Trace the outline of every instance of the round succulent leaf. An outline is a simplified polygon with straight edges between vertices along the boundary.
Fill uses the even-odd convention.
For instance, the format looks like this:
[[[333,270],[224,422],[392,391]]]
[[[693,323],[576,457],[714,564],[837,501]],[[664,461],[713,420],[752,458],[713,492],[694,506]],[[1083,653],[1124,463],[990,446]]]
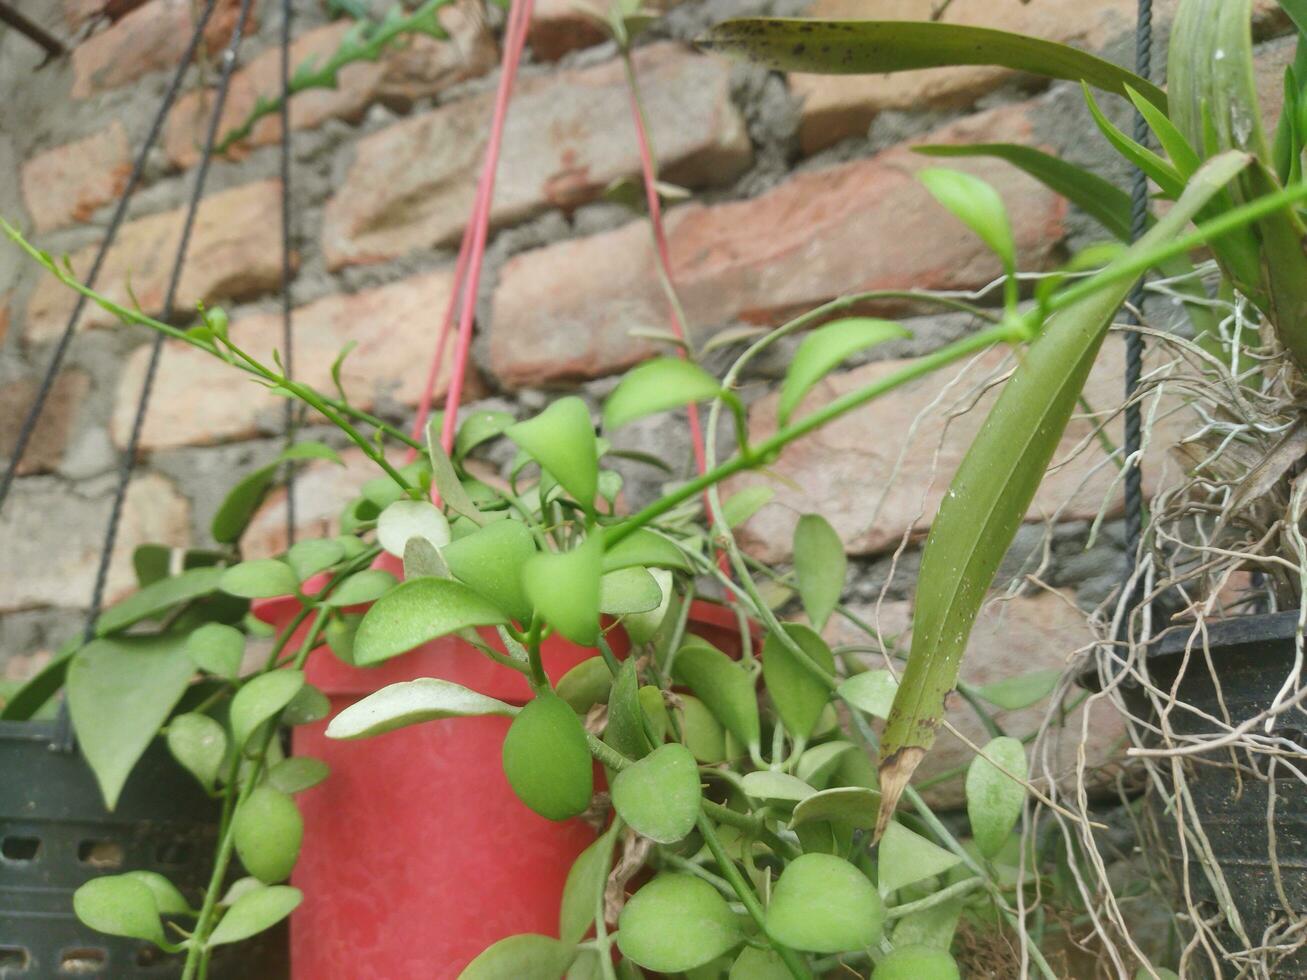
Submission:
[[[800,801],[812,796],[817,792],[813,787],[794,776],[781,772],[766,770],[747,773],[740,782],[745,793],[753,798],[793,801]]]
[[[879,886],[882,893],[888,895],[899,889],[945,872],[960,863],[961,858],[895,822],[889,824],[879,844],[877,867]]]
[[[577,714],[584,716],[594,705],[608,702],[613,682],[613,675],[602,657],[597,656],[586,659],[571,669],[560,678],[555,688],[555,693],[570,705]]]
[[[123,877],[130,878],[140,882],[148,887],[153,895],[158,913],[165,915],[191,915],[196,914],[181,892],[168,878],[157,872],[145,870],[135,870],[124,873]]]
[[[617,812],[629,826],[642,835],[662,844],[674,843],[683,839],[693,831],[701,809],[702,797],[697,763],[690,751],[680,744],[670,743],[661,746],[644,758],[618,773],[612,785],[612,802]]]
[[[851,743],[843,740],[835,740],[810,747],[801,755],[794,771],[796,776],[818,789],[824,788],[826,784],[838,769],[843,756],[850,751],[856,751],[856,747]]]
[[[672,600],[673,573],[665,569],[654,568],[647,570],[660,591],[660,600],[658,605],[650,610],[628,614],[623,617],[622,625],[633,644],[645,643],[653,639],[666,618]]]
[[[527,560],[521,569],[521,582],[526,595],[531,604],[558,633],[577,644],[590,647],[597,643],[599,628],[602,556],[602,540],[596,534],[571,550],[561,553],[538,553]]]
[[[588,808],[593,792],[593,767],[584,729],[577,715],[563,700],[552,694],[543,694],[533,699],[519,711],[504,740],[502,752],[504,771],[510,785],[520,800],[533,811],[551,820],[565,820],[579,815]]]
[[[281,719],[283,723],[294,726],[313,723],[327,717],[331,711],[331,704],[326,695],[319,688],[305,683],[286,706]]]
[[[820,791],[803,799],[795,806],[791,819],[791,828],[813,821],[832,821],[852,828],[869,829],[875,828],[880,802],[880,793],[860,787],[838,787]]]
[[[684,874],[663,873],[648,882],[628,900],[619,918],[618,946],[624,956],[645,969],[666,973],[684,972],[706,964],[734,948],[742,939],[736,919],[726,902],[714,887],[701,879]]]
[[[777,953],[771,950],[765,950],[750,946],[745,946],[731,966],[727,980],[791,980],[792,975]]]
[[[239,806],[233,819],[233,836],[236,850],[246,870],[265,884],[274,884],[288,878],[298,857],[303,835],[303,820],[296,805],[290,796],[266,784],[255,788]]]
[[[411,500],[396,500],[383,510],[377,521],[377,539],[383,550],[397,557],[403,558],[407,542],[414,537],[424,540],[438,550],[450,543],[451,537],[449,522],[442,511],[429,501]]]
[[[482,952],[459,974],[459,980],[547,980],[559,980],[567,970],[576,954],[575,947],[548,936],[536,934],[519,934],[500,940]]]
[[[822,953],[852,952],[873,947],[883,935],[885,908],[874,886],[858,868],[843,859],[827,854],[803,854],[788,864],[776,882],[766,914],[766,931],[780,943],[804,951]]]
[[[685,745],[699,762],[711,765],[727,760],[724,728],[700,700],[690,695],[680,694],[678,698],[681,733]]]
[[[873,980],[960,980],[959,968],[948,951],[924,945],[907,945],[897,947],[877,964],[872,976]]]
[[[353,651],[356,664],[364,666],[380,662],[402,653],[435,638],[457,632],[467,627],[505,625],[508,621],[506,614],[477,592],[460,582],[434,578],[420,578],[402,583],[373,604],[360,622],[354,636]]]
[[[176,716],[168,723],[166,741],[169,750],[178,763],[195,777],[206,790],[212,790],[227,755],[228,744],[226,732],[222,725],[207,715],[192,712]]]
[[[518,711],[514,707],[453,682],[435,678],[420,678],[388,685],[345,708],[331,720],[326,730],[328,738],[345,739],[370,737],[418,723],[446,718],[496,715],[510,717]]]
[[[152,887],[126,874],[92,879],[79,887],[73,895],[73,908],[79,920],[91,928],[106,934],[145,940],[163,946],[165,941],[159,910]]]
[[[655,610],[663,600],[663,592],[649,571],[639,566],[632,566],[602,575],[600,582],[599,609],[603,613],[615,616],[624,616],[628,614],[645,613]]]
[[[333,566],[345,558],[345,549],[338,539],[332,538],[326,539],[309,539],[297,542],[288,551],[285,559],[301,582]]]
[[[280,712],[291,701],[304,685],[303,671],[287,668],[275,670],[256,676],[243,685],[233,697],[229,714],[234,747],[241,751],[254,730]]]
[[[678,357],[664,357],[648,361],[630,370],[606,400],[603,412],[604,428],[610,431],[643,417],[715,398],[723,391],[718,380],[692,361]]]
[[[982,854],[992,859],[1002,849],[1020,817],[1026,796],[1026,787],[1015,779],[1025,780],[1028,775],[1028,765],[1024,747],[1018,739],[1004,736],[991,740],[969,765],[965,784],[968,815],[974,839]]]
[[[747,746],[757,744],[760,738],[760,723],[754,682],[745,669],[706,641],[695,637],[677,651],[673,669],[675,679],[689,687],[707,706],[722,724]]]
[[[280,761],[269,770],[268,781],[271,786],[285,794],[294,794],[317,785],[327,778],[330,772],[329,766],[321,760],[303,756],[297,756]]]
[[[397,580],[392,574],[380,569],[365,569],[343,579],[322,601],[323,605],[337,608],[361,605],[379,600],[396,586]]]
[[[806,739],[811,736],[831,695],[831,688],[810,670],[776,633],[770,633],[764,643],[762,653],[763,674],[768,693],[787,729],[795,736]],[[788,623],[783,625],[786,634],[824,674],[833,678],[835,671],[834,657],[824,640],[812,629],[802,624]]]
[[[194,630],[187,639],[186,648],[191,658],[200,669],[220,677],[232,679],[238,676],[244,654],[245,636],[237,629],[229,625],[217,623],[207,623]]]
[[[228,909],[212,933],[208,943],[210,947],[239,942],[266,930],[290,914],[301,903],[303,896],[300,890],[289,886],[275,885],[255,888],[244,893]]]
[[[211,567],[191,568],[174,576],[162,578],[144,587],[102,613],[96,621],[96,636],[103,636],[116,632],[145,619],[158,617],[174,607],[209,595],[217,589],[224,574],[223,569]]]
[[[875,669],[854,675],[841,683],[837,690],[837,694],[848,703],[866,713],[883,719],[887,718],[898,690],[898,682],[888,669]]]
[[[522,585],[521,568],[537,551],[535,541],[527,527],[517,520],[505,519],[490,523],[452,542],[444,548],[442,555],[451,573],[521,623],[529,623],[533,608]]]
[[[1064,673],[1060,668],[1050,668],[1007,678],[977,688],[975,694],[1002,710],[1019,710],[1043,701],[1053,690]]]
[[[579,942],[590,931],[606,885],[612,863],[614,837],[617,825],[613,824],[609,830],[585,849],[572,864],[564,886],[560,908],[560,938],[569,945]]]
[[[224,570],[218,585],[224,592],[245,598],[269,598],[294,594],[299,587],[299,578],[289,565],[276,559],[258,559],[239,563]]]
[[[586,403],[578,397],[570,396],[555,400],[537,416],[505,428],[504,434],[528,454],[555,478],[579,504],[588,509],[593,506],[597,491],[598,469],[598,454],[594,429]]]
[[[654,685],[648,684],[640,687],[638,693],[638,699],[652,734],[654,746],[662,744],[666,739],[670,724],[667,708],[661,689]]]
[[[868,318],[856,317],[837,320],[809,332],[794,352],[782,386],[777,409],[780,425],[786,425],[808,391],[831,371],[853,354],[889,340],[909,337],[910,333],[900,325],[891,321]]]
[[[691,571],[691,566],[684,552],[671,540],[648,528],[639,528],[605,550],[603,562],[603,569],[605,573],[632,566],[653,567]]]
[[[841,596],[847,569],[847,559],[842,541],[837,533],[825,518],[815,514],[806,514],[799,519],[793,535],[793,564],[800,597],[811,622],[816,629],[823,629]]]

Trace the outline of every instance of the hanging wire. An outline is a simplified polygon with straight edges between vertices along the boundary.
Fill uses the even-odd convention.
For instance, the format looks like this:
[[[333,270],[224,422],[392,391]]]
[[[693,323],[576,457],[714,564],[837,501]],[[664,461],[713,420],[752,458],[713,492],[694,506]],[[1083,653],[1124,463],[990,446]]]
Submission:
[[[291,247],[291,215],[290,170],[291,133],[289,107],[291,95],[290,82],[290,45],[292,29],[292,11],[291,0],[282,0],[282,27],[280,47],[281,95],[280,111],[281,129],[280,152],[280,174],[282,185],[281,299],[282,311],[282,348],[283,370],[287,378],[293,377],[293,341],[290,285],[292,276]],[[295,505],[295,464],[288,461],[286,468],[286,530],[288,547],[295,543],[296,516]],[[295,407],[291,399],[287,399],[284,408],[284,424],[287,443],[293,441],[295,430]]]
[[[183,79],[203,38],[204,31],[215,8],[217,0],[209,0],[194,26],[194,31],[175,73],[152,121],[148,134],[137,155],[123,192],[118,201],[85,281],[88,287],[94,288],[106,257],[116,238],[130,202],[142,179],[147,160],[161,133],[164,122],[180,90]],[[43,411],[84,310],[88,298],[79,293],[73,311],[58,342],[32,404],[20,425],[16,442],[0,483],[0,510],[10,493],[20,464]]]
[[[173,317],[176,296],[199,204],[202,197],[225,103],[252,0],[243,0],[228,46],[222,56],[220,75],[203,147],[160,317],[166,321]],[[114,552],[125,501],[135,464],[144,422],[162,351],[163,334],[156,334],[152,343],[150,357],[141,389],[130,435],[125,448],[102,547],[84,633],[87,642],[94,636],[95,623],[102,607],[109,569]],[[72,751],[74,739],[66,698],[60,711],[54,747],[63,751]]]
[[[1123,631],[1129,620],[1129,613],[1140,600],[1139,585],[1131,585],[1139,561],[1143,530],[1144,502],[1142,483],[1142,410],[1135,396],[1141,379],[1144,344],[1142,332],[1130,329],[1125,338],[1125,376],[1124,449],[1127,464],[1124,476],[1124,497],[1126,532],[1126,568],[1123,588],[1132,591],[1126,598],[1127,615],[1121,618]],[[1139,0],[1136,35],[1136,74],[1148,80],[1152,73],[1153,17],[1152,0]],[[1146,232],[1148,215],[1148,184],[1144,172],[1136,167],[1132,181],[1131,242],[1138,240]],[[1142,311],[1145,293],[1144,281],[1142,276],[1130,293],[1127,322],[1133,325],[1141,324],[1135,311]],[[1149,141],[1150,130],[1142,114],[1136,111],[1134,118],[1134,138],[1143,146]]]

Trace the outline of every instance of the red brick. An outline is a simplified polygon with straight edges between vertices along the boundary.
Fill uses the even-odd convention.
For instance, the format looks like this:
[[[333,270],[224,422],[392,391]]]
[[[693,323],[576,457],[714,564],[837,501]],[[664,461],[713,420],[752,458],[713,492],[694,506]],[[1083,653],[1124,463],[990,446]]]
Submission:
[[[961,66],[890,74],[862,75],[791,75],[791,88],[803,101],[800,141],[805,152],[813,152],[849,136],[863,135],[880,111],[968,106],[1014,73],[1005,69],[987,66]],[[1087,4],[1080,0],[1042,0],[1032,3],[953,0],[942,19],[946,22],[994,28],[1026,34],[1094,50],[1133,29],[1136,0],[1110,0]],[[896,20],[929,20],[938,0],[815,0],[806,15],[815,17]]]
[[[115,120],[109,127],[84,139],[63,145],[34,156],[22,165],[21,180],[24,202],[38,232],[43,233],[88,220],[97,208],[116,199],[125,187],[132,165],[131,151],[126,132],[121,122]]]
[[[90,387],[90,378],[83,372],[74,370],[62,373],[56,380],[18,470],[20,476],[53,470],[59,465],[75,424],[80,407]],[[9,458],[14,449],[21,423],[35,399],[37,387],[36,380],[24,379],[0,388],[0,458]]]
[[[94,35],[74,49],[72,56],[73,79],[72,96],[81,99],[125,85],[153,72],[174,68],[180,61],[194,29],[194,4],[189,0],[151,0],[125,16],[107,29]],[[206,50],[215,56],[228,41],[239,17],[240,0],[220,0],[205,30]],[[257,23],[257,4],[252,10],[246,29],[247,36]]]
[[[676,285],[691,325],[704,328],[739,319],[768,323],[850,291],[911,288],[950,289],[978,287],[1002,272],[994,256],[937,205],[912,174],[932,162],[899,146],[878,156],[796,176],[755,199],[706,207],[693,204],[670,212],[668,224]],[[558,244],[514,257],[505,265],[495,297],[490,338],[490,365],[498,380],[511,387],[592,377],[618,372],[650,354],[651,346],[628,335],[633,327],[666,328],[666,302],[656,275],[650,234],[645,223],[635,222],[615,231]],[[1061,237],[1065,203],[1038,184],[1002,162],[975,160],[949,162],[992,181],[1008,205],[1024,269],[1044,265]],[[1031,130],[1025,105],[979,115],[929,136],[930,141],[1029,141]]]
[[[91,499],[53,487],[48,479],[19,481],[0,516],[0,539],[6,543],[6,559],[0,572],[0,612],[39,607],[83,608],[90,599],[112,499],[107,494]],[[131,558],[134,548],[147,542],[185,547],[190,540],[190,506],[170,481],[155,473],[136,477],[129,486],[107,588],[107,601],[117,601],[135,586]]]
[[[11,319],[12,297],[12,292],[7,292],[0,295],[0,345],[2,345],[9,329]]]
[[[1094,641],[1083,614],[1061,596],[1043,593],[990,604],[982,609],[962,663],[961,679],[977,687],[1039,670],[1066,669],[1074,655]],[[1048,761],[1063,788],[1073,788],[1085,709],[1090,712],[1083,747],[1086,767],[1092,772],[1121,762],[1126,743],[1123,720],[1108,700],[1099,699],[1068,714],[1061,728],[1052,730]],[[878,612],[873,604],[855,608],[856,614],[880,630],[885,641],[906,652],[912,624],[909,602],[885,602]],[[952,731],[945,729],[914,777],[918,784],[970,763],[975,752]],[[1043,723],[1047,701],[1016,711],[994,710],[994,717],[1006,733],[1020,738],[1037,732]],[[960,699],[951,699],[946,721],[974,745],[982,746],[990,739],[971,707]],[[962,775],[922,790],[925,800],[938,809],[955,809],[966,802]],[[835,616],[825,634],[833,644],[866,644],[868,637]],[[867,657],[868,667],[884,667],[882,659]]]
[[[941,396],[944,386],[959,374],[956,367],[904,386],[856,410],[787,448],[771,469],[780,479],[749,473],[729,482],[724,494],[765,482],[777,495],[740,529],[740,541],[750,552],[767,561],[788,561],[795,524],[803,513],[820,513],[830,521],[851,554],[876,554],[895,548],[906,533],[923,537],[951,479],[996,398],[997,385],[977,401],[971,397],[974,387],[992,372],[1004,367],[1007,350],[993,349],[981,357],[966,378]],[[1122,510],[1115,468],[1106,463],[1093,437],[1097,419],[1073,418],[1028,514],[1030,521],[1057,514],[1060,520],[1094,519],[1107,498],[1106,511],[1115,514]],[[1114,336],[1108,340],[1085,389],[1086,401],[1100,413],[1120,404],[1124,360],[1122,340]],[[883,361],[828,377],[812,393],[797,417],[894,372],[907,362]],[[1153,451],[1143,470],[1149,494],[1166,471],[1164,452],[1189,430],[1187,412],[1163,414],[1149,442]],[[771,394],[750,408],[751,439],[762,439],[775,432],[777,396]],[[1120,446],[1119,418],[1107,423],[1108,436]],[[869,438],[870,433],[892,433],[891,438]],[[1078,453],[1067,466],[1056,465]]]
[[[367,409],[382,395],[406,405],[416,406],[426,374],[426,361],[448,297],[451,275],[441,270],[351,295],[332,295],[294,310],[294,376],[326,392],[334,389],[329,369],[345,345],[352,340],[357,343],[343,363],[342,381],[353,405]],[[258,434],[260,419],[276,419],[284,402],[229,365],[193,348],[169,343],[163,355],[153,397],[157,409],[147,416],[141,443],[146,450],[237,440]],[[271,364],[273,349],[282,346],[280,313],[256,314],[236,319],[229,328],[234,341],[258,359]],[[121,446],[126,440],[149,353],[144,346],[131,354],[123,370],[112,425],[113,436]],[[443,394],[446,380],[443,376],[437,389]],[[475,379],[470,397],[476,396]]]
[[[384,261],[419,248],[449,243],[458,237],[470,210],[490,117],[490,93],[408,119],[361,140],[347,178],[325,209],[323,243],[330,268]],[[618,60],[523,81],[515,95],[506,128],[492,216],[495,225],[516,222],[551,207],[573,208],[598,196],[613,179],[638,173],[639,161],[623,72]],[[748,165],[751,151],[744,124],[729,97],[729,68],[724,61],[695,55],[666,42],[641,49],[635,60],[666,179],[689,186],[727,181]]]
[[[390,49],[376,62],[356,62],[340,70],[336,89],[310,89],[293,96],[290,105],[291,126],[295,130],[315,128],[333,117],[357,122],[369,105],[380,100],[402,109],[417,98],[430,97],[452,84],[483,73],[495,64],[495,44],[482,19],[467,7],[443,7],[441,20],[452,37],[446,42],[425,36],[411,37],[404,46]],[[234,74],[219,131],[225,133],[244,122],[259,97],[272,98],[280,91],[280,51],[272,47]],[[211,89],[186,93],[170,113],[163,141],[170,160],[179,167],[189,167],[197,161],[211,111]],[[293,68],[311,59],[322,65],[334,54],[353,22],[342,21],[310,31],[295,40],[290,57]],[[280,116],[276,112],[257,123],[249,138],[229,150],[229,155],[280,140]]]
[[[199,207],[175,306],[180,313],[200,302],[237,300],[276,288],[281,282],[280,181],[262,181],[207,195]],[[121,304],[131,306],[133,295],[148,314],[161,311],[180,238],[185,211],[184,207],[125,223],[104,265],[96,288]],[[33,294],[27,310],[26,337],[30,343],[51,340],[63,330],[75,303],[76,294],[49,275],[43,277]],[[87,304],[81,320],[82,327],[103,327],[117,322],[112,316],[93,304]],[[93,244],[74,252],[71,258],[74,271],[84,277],[97,249]]]
[[[537,0],[533,7],[532,20],[528,38],[532,51],[538,59],[554,60],[571,51],[601,43],[611,36],[601,23],[606,20],[607,5],[601,0]],[[641,9],[662,14],[678,5],[683,0],[653,0],[640,5]]]

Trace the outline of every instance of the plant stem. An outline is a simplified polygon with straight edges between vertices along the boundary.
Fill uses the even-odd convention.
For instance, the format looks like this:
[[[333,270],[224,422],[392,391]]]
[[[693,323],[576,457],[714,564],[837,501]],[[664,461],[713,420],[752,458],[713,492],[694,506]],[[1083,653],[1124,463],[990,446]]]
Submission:
[[[892,920],[927,910],[966,894],[985,884],[985,878],[973,877],[940,890],[918,900],[891,907],[886,910],[886,920]]]

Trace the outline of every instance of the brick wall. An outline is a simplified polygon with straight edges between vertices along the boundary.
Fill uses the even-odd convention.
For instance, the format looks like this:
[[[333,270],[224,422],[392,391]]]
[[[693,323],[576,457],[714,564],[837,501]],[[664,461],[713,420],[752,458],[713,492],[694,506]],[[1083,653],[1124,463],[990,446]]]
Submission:
[[[912,175],[925,161],[908,150],[914,141],[1012,141],[1047,147],[1123,181],[1081,107],[1077,91],[986,68],[944,69],[895,76],[787,78],[699,53],[685,43],[706,25],[734,13],[813,13],[835,16],[923,17],[934,0],[662,0],[667,16],[642,39],[636,59],[664,177],[693,193],[667,215],[676,280],[696,339],[740,323],[769,323],[845,292],[876,287],[978,288],[1000,271],[985,249],[931,202]],[[302,95],[292,103],[296,369],[303,378],[324,385],[337,350],[355,340],[343,381],[354,401],[403,422],[416,404],[429,346],[449,289],[452,253],[471,201],[496,74],[501,17],[466,6],[445,11],[451,42],[425,40],[342,72],[340,90]],[[619,372],[655,350],[629,331],[667,325],[646,224],[601,196],[609,183],[639,171],[622,73],[613,49],[567,0],[540,0],[506,138],[478,320],[473,396],[512,410],[538,409],[551,390],[576,390],[597,405]],[[76,44],[69,58],[38,70],[39,52],[11,31],[0,36],[0,173],[0,211],[85,271],[191,25],[191,0],[26,0],[19,8]],[[145,335],[90,309],[0,525],[0,669],[17,677],[79,625],[79,608],[87,601],[118,454],[127,436],[148,354]],[[796,513],[823,507],[854,557],[853,598],[868,602],[888,575],[890,553],[909,531],[922,529],[977,419],[949,420],[951,390],[943,377],[897,393],[797,447],[778,464],[780,494],[743,531],[757,553],[783,562]],[[131,584],[127,558],[140,541],[203,545],[211,512],[236,476],[276,454],[281,402],[191,350],[166,349],[110,583],[116,595]],[[241,341],[267,354],[279,338],[278,121],[271,117],[213,168],[180,288],[179,303],[222,302]],[[190,74],[100,282],[124,301],[128,290],[152,313],[161,305],[216,74],[215,52],[231,30],[238,3],[223,0],[206,36],[209,55]],[[0,452],[6,451],[74,298],[0,246]],[[1085,607],[1103,598],[1120,564],[1114,502],[1093,550],[1083,547],[1111,479],[1078,458],[1044,489],[1031,516],[1057,514],[1047,579]],[[1034,33],[1128,59],[1134,0],[953,0],[948,19]],[[996,184],[1010,207],[1024,268],[1047,267],[1099,233],[1065,203],[1003,163],[958,163]],[[914,338],[881,348],[877,360],[833,375],[812,397],[816,403],[975,327],[964,318],[904,310]],[[235,75],[226,119],[232,123],[277,82],[278,7],[262,1]],[[355,452],[346,471],[308,466],[296,492],[302,530],[322,530],[367,473]],[[307,0],[297,14],[294,62],[332,52],[345,28]],[[744,391],[757,432],[775,424],[773,388],[784,358],[773,358],[751,375]],[[620,439],[688,460],[682,421],[641,422]],[[1043,648],[1064,652],[1084,640],[1073,618],[1039,614],[1028,598],[1014,612],[1028,627],[1057,633]],[[251,529],[250,552],[264,554],[284,545],[285,494],[274,494]],[[1262,85],[1273,101],[1291,46],[1268,39]],[[1097,369],[1091,396],[1110,405],[1121,375],[1117,349]],[[635,504],[658,493],[658,478],[637,468],[628,472],[626,499]],[[1258,3],[1262,39],[1284,32],[1273,3]],[[907,601],[916,552],[908,549],[892,596]],[[1046,532],[1032,523],[1017,550],[1039,548]],[[990,670],[1007,647],[982,635]],[[1084,438],[1085,425],[1068,435],[1067,451]],[[999,367],[993,354],[971,376]]]

